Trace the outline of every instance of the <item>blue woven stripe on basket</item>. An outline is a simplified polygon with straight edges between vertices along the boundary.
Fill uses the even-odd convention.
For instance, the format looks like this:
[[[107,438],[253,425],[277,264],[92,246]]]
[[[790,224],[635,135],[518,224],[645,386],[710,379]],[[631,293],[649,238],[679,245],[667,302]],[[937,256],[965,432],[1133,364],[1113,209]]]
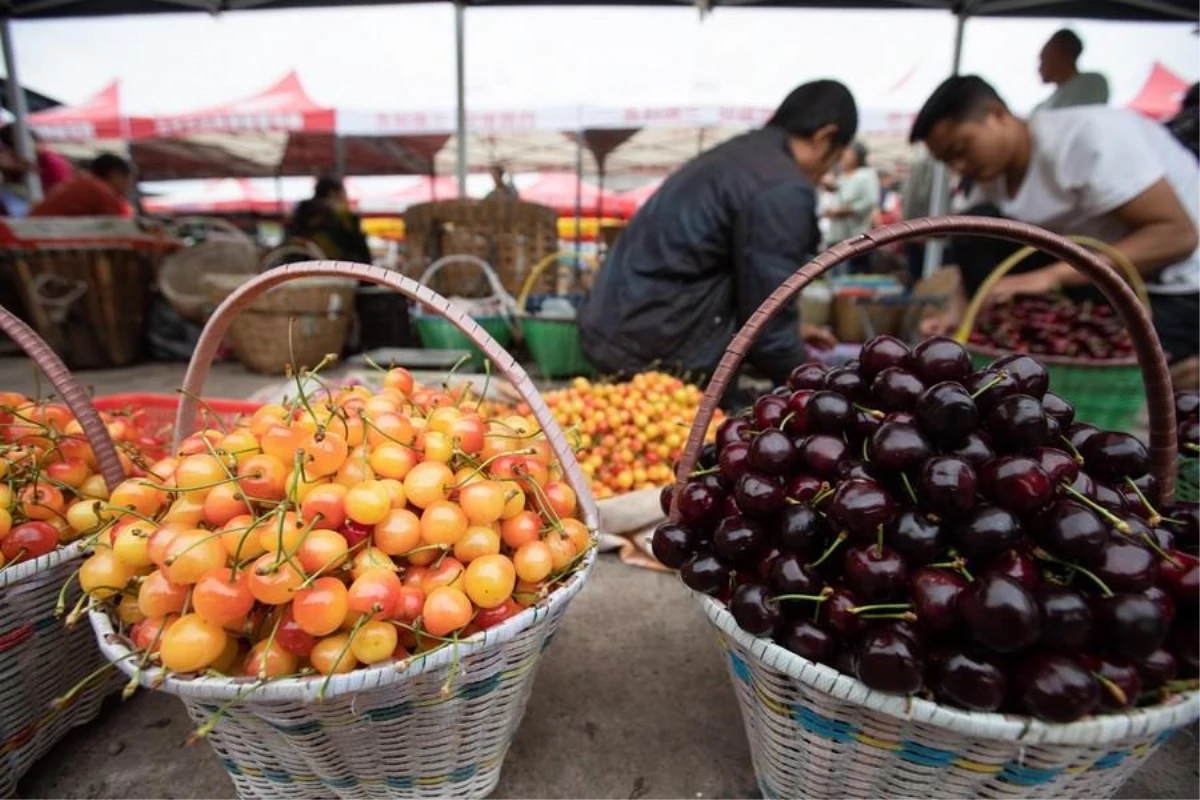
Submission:
[[[1091,764],[1067,768],[1041,769],[1011,761],[1001,766],[971,760],[952,751],[935,748],[917,742],[906,740],[898,742],[886,741],[867,734],[852,724],[824,716],[803,705],[784,706],[773,703],[760,702],[760,707],[780,715],[786,715],[809,731],[840,743],[853,742],[889,751],[902,760],[921,766],[940,768],[958,767],[985,773],[997,773],[997,778],[1016,785],[1033,786],[1051,782],[1066,772],[1076,773],[1096,769],[1112,769],[1132,755],[1140,755],[1166,741],[1175,733],[1175,729],[1163,731],[1150,743],[1140,745],[1130,750],[1117,750],[1099,757]],[[752,688],[752,678],[748,664],[731,650],[727,650],[732,671],[737,678]],[[777,796],[760,778],[759,782],[764,798]]]

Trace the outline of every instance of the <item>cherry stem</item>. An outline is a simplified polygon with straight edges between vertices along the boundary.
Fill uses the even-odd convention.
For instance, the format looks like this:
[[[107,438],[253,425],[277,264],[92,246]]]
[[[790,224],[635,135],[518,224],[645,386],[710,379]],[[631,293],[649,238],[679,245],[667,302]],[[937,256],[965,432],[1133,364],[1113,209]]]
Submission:
[[[914,504],[918,504],[918,499],[909,479],[906,473],[901,472],[902,481],[907,493]]]
[[[891,603],[889,604],[877,604],[861,606],[856,606],[850,609],[850,613],[855,614],[876,611],[887,611],[891,612],[910,611],[912,607],[910,603]]]
[[[775,603],[781,601],[807,601],[817,603],[821,603],[825,601],[832,595],[833,591],[832,587],[825,586],[818,595],[800,594],[785,594],[776,596],[770,599]]]
[[[1156,526],[1163,521],[1163,516],[1157,511],[1144,494],[1133,479],[1126,477],[1125,480],[1127,484],[1135,493],[1145,508],[1150,514],[1148,521],[1151,526]]]
[[[899,613],[865,614],[860,618],[871,620],[880,620],[891,619],[911,622],[915,622],[918,618],[916,614],[910,611],[906,611]]]
[[[884,536],[884,527],[881,523],[877,528],[876,543],[876,548],[875,550],[876,558],[882,558],[883,554]]]
[[[1183,445],[1183,449],[1187,450],[1191,452],[1200,452],[1200,445],[1195,443],[1189,442]]]
[[[349,651],[356,636],[363,626],[372,619],[373,614],[367,613],[363,613],[360,617],[354,624],[350,631],[345,645],[341,648],[330,672],[326,677],[318,691],[316,698],[318,702],[323,702],[325,698],[325,693],[333,676],[336,674],[336,669]]]
[[[868,439],[864,438],[862,442],[861,447],[862,460],[866,463],[870,463],[869,453],[868,446]]]
[[[1102,687],[1110,693],[1120,706],[1124,706],[1128,705],[1129,701],[1127,693],[1118,685],[1110,679],[1096,671],[1092,671],[1092,675]]]
[[[853,408],[877,419],[883,419],[886,415],[882,411],[865,407],[856,403],[852,404]]]
[[[1000,371],[997,376],[973,393],[971,394],[971,398],[974,400],[1004,380],[1008,377],[1008,373],[1004,371]]]
[[[1196,679],[1188,679],[1184,680],[1168,681],[1164,686],[1172,691],[1180,692],[1187,691],[1193,691],[1200,687],[1200,680]]]
[[[837,536],[833,542],[822,554],[817,560],[807,565],[808,566],[814,568],[820,565],[829,558],[848,537],[848,535],[845,531],[841,531]]]
[[[810,500],[810,505],[815,506],[819,504],[837,491],[833,487],[828,487],[828,484],[823,484],[827,486],[827,488],[822,490]]]
[[[1180,568],[1182,565],[1172,556],[1164,550],[1152,536],[1146,533],[1142,533],[1139,538],[1153,551],[1161,558],[1175,568]]]
[[[797,412],[793,411],[785,416],[780,422],[777,428],[782,431],[786,429],[786,426],[791,419],[794,418]]]
[[[1129,535],[1132,533],[1130,526],[1124,521],[1115,516],[1113,513],[1101,506],[1068,484],[1064,481],[1060,486],[1064,491],[1080,502],[1086,505],[1111,524],[1115,529],[1124,534]]]
[[[1060,438],[1072,454],[1074,459],[1079,464],[1084,464],[1084,459],[1082,455],[1069,439],[1065,436],[1060,435]]]
[[[1093,581],[1102,591],[1105,597],[1112,597],[1114,593],[1099,577],[1089,570],[1079,565],[1057,558],[1041,548],[1035,548],[1033,551],[1034,555],[1040,559],[1065,566],[1078,573],[1083,574]]]
[[[689,478],[703,477],[709,475],[720,473],[720,466],[710,468],[694,471],[689,474]]]

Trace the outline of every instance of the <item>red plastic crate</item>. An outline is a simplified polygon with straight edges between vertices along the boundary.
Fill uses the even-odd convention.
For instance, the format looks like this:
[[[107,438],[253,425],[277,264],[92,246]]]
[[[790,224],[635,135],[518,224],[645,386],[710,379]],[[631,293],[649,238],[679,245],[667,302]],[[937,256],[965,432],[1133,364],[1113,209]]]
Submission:
[[[177,395],[142,393],[123,393],[96,397],[93,404],[99,411],[122,416],[133,421],[140,435],[153,439],[166,445],[171,444],[176,415],[181,398]],[[260,408],[263,404],[248,401],[225,399],[205,399],[198,405],[194,430],[204,427],[229,428],[241,417],[252,414]]]

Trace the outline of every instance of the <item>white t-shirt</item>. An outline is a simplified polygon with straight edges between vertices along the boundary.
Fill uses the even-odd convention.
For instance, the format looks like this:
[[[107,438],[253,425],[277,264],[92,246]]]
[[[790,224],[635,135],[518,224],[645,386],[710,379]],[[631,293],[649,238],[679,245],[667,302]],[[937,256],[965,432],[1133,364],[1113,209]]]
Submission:
[[[1030,166],[1015,196],[1007,197],[1003,178],[980,186],[981,193],[1008,217],[1034,224],[1063,235],[1082,235],[1113,243],[1130,232],[1113,212],[1165,178],[1194,222],[1200,225],[1200,169],[1194,156],[1176,140],[1164,126],[1130,111],[1094,106],[1039,111],[1028,122],[1032,140]],[[1161,294],[1188,294],[1200,292],[1200,249],[1181,262],[1165,267],[1148,285],[1149,292]]]

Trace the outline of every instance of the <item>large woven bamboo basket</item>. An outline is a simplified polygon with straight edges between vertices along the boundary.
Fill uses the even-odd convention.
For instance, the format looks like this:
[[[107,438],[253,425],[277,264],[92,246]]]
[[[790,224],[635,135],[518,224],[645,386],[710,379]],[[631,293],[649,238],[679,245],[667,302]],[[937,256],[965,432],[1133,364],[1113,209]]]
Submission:
[[[252,275],[260,269],[259,253],[253,241],[230,223],[218,219],[202,218],[185,218],[175,221],[175,228],[182,234],[199,234],[197,241],[173,254],[164,261],[158,276],[158,286],[164,297],[181,317],[194,322],[202,322],[211,308],[211,299],[205,289],[207,278],[218,275]]]
[[[503,760],[524,711],[541,654],[558,627],[570,599],[578,592],[594,567],[594,547],[568,582],[544,600],[499,625],[463,640],[457,648],[443,648],[428,655],[331,677],[322,700],[317,700],[323,677],[287,679],[257,685],[254,679],[199,677],[190,679],[149,669],[138,676],[141,683],[180,696],[194,720],[207,721],[218,707],[229,704],[208,738],[242,797],[331,798],[484,797],[497,785]],[[203,332],[185,379],[176,430],[177,440],[187,436],[211,361],[231,321],[263,292],[293,279],[341,277],[387,286],[430,310],[441,313],[482,348],[531,408],[563,468],[565,479],[577,493],[587,526],[595,533],[599,518],[589,487],[556,420],[519,364],[466,315],[455,313],[447,300],[411,280],[383,268],[332,262],[312,262],[276,268],[240,287],[217,308]],[[96,611],[90,616],[102,650],[123,671],[133,675],[127,643],[114,633],[110,618]]]
[[[408,270],[411,275],[419,275],[431,264],[446,255],[473,255],[486,261],[495,268],[506,291],[513,296],[519,294],[526,278],[534,265],[558,249],[557,213],[550,207],[517,200],[461,200],[455,199],[418,204],[410,207],[404,214]],[[455,266],[443,271],[433,288],[442,295],[483,296],[490,294],[490,287],[480,281],[479,273],[465,266]]]
[[[328,354],[340,355],[345,345],[354,314],[356,282],[347,279],[323,277],[288,283],[259,296],[230,325],[229,337],[235,355],[240,362],[253,371],[268,374],[283,374],[290,364],[297,367],[314,367]],[[210,304],[215,308],[250,280],[248,276],[226,275],[208,275],[204,284]]]
[[[54,614],[61,590],[70,583],[66,598],[69,609],[79,597],[78,585],[71,581],[84,553],[81,544],[70,544],[32,561],[17,563],[0,570],[0,796],[12,796],[22,775],[71,729],[96,717],[103,697],[113,685],[101,676],[61,706],[53,704],[105,663],[87,627],[79,624],[70,629]],[[0,307],[0,329],[22,347],[44,373],[84,428],[110,490],[124,479],[123,469],[107,430],[83,389],[72,379],[65,366],[44,341],[6,310]]]
[[[1200,718],[1200,691],[1176,696],[1172,703],[1065,724],[1049,724],[1019,716],[962,711],[923,700],[875,692],[854,678],[798,656],[766,639],[756,638],[741,630],[725,606],[706,596],[699,601],[716,629],[740,706],[758,781],[764,797],[1109,797],[1170,735]],[[732,341],[706,390],[677,473],[680,482],[690,475],[701,452],[705,432],[722,395],[765,323],[811,282],[850,257],[910,238],[963,234],[996,237],[1036,246],[1075,266],[1102,289],[1126,322],[1134,341],[1150,411],[1150,447],[1152,470],[1168,502],[1173,493],[1176,441],[1173,399],[1166,361],[1145,308],[1117,273],[1081,246],[1033,226],[992,218],[942,217],[887,226],[843,242],[802,267],[769,296]]]

